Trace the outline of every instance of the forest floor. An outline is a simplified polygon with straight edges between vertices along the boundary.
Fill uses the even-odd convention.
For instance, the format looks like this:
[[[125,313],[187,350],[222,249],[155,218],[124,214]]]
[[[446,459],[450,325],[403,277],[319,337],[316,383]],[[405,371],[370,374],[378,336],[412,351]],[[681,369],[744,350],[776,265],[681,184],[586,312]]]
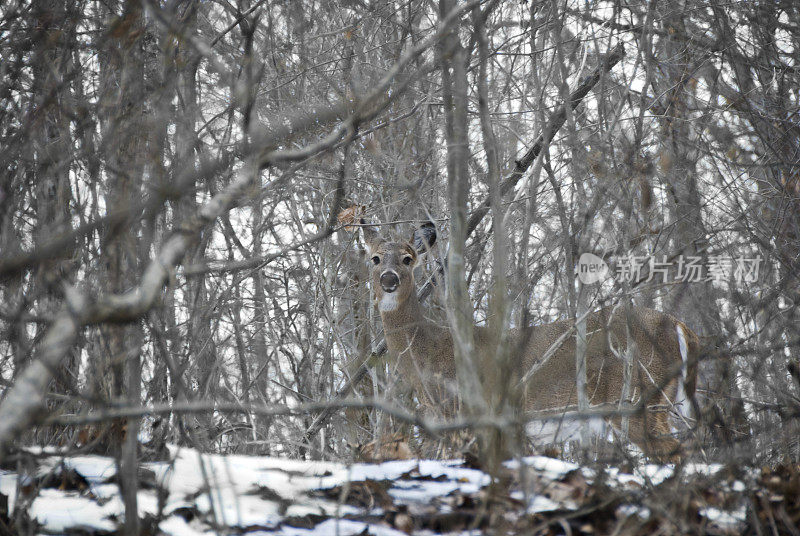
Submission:
[[[537,455],[506,463],[493,483],[489,475],[462,460],[407,460],[370,464],[347,464],[237,455],[202,455],[191,449],[171,447],[169,460],[141,464],[138,502],[144,533],[186,536],[218,534],[319,535],[486,534],[800,534],[800,466],[787,464],[771,468],[752,469],[715,464],[655,465],[588,467]],[[15,466],[27,468],[24,477],[7,467],[0,471],[0,534],[16,534],[22,523],[42,534],[114,534],[120,529],[124,510],[116,480],[116,463],[111,457],[63,455],[52,449],[28,449],[25,462]]]

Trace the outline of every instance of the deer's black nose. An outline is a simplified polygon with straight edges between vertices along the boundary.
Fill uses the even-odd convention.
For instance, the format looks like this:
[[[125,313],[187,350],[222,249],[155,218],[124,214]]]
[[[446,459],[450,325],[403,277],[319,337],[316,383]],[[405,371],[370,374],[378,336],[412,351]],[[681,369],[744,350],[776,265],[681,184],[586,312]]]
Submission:
[[[381,274],[380,278],[380,282],[382,289],[386,292],[390,293],[395,291],[399,285],[399,278],[395,272],[390,271],[386,271]]]

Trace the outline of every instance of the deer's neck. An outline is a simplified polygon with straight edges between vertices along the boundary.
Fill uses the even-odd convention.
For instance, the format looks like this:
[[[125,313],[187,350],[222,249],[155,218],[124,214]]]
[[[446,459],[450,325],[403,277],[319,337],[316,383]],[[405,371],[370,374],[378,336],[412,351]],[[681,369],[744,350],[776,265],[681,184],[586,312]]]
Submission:
[[[430,340],[446,329],[435,325],[424,317],[422,306],[416,295],[412,294],[405,302],[399,304],[397,308],[390,311],[381,310],[381,315],[387,346],[396,356],[409,352],[413,355],[418,354],[425,348],[430,347]]]

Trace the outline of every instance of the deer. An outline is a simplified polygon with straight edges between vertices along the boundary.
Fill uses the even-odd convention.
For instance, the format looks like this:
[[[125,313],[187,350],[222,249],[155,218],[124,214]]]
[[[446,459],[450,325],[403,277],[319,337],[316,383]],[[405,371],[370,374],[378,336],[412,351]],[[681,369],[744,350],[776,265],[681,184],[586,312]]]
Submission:
[[[591,406],[620,403],[624,375],[623,353],[629,340],[634,344],[633,387],[639,386],[639,396],[649,393],[643,409],[628,416],[628,438],[649,458],[674,460],[680,457],[680,443],[672,436],[668,409],[689,399],[694,407],[697,358],[700,351],[699,338],[682,322],[668,314],[644,307],[632,307],[627,315],[622,308],[606,307],[586,315],[586,392]],[[417,399],[439,407],[451,406],[455,397],[456,373],[453,338],[449,327],[426,319],[423,307],[417,296],[414,270],[437,240],[436,227],[430,222],[416,228],[410,240],[386,237],[362,218],[360,228],[371,271],[370,278],[389,353],[405,385],[416,393]],[[572,330],[575,320],[562,320],[543,325],[526,326],[510,330],[510,340],[515,341],[516,361],[522,369],[519,376],[524,379],[523,398],[524,411],[561,410],[576,405],[576,342]],[[552,423],[535,433],[529,426],[527,433],[544,442],[567,437],[575,430],[575,420],[570,428],[561,422],[555,431]],[[488,352],[491,339],[485,326],[474,326],[475,353]],[[619,431],[622,419],[619,415],[611,415],[601,420]]]

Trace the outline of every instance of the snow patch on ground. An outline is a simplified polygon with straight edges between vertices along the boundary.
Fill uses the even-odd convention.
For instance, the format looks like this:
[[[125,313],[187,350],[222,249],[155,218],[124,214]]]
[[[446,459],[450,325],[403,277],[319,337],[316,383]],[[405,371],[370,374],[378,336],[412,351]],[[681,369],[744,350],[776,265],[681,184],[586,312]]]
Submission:
[[[713,507],[708,507],[699,510],[699,513],[707,519],[713,524],[722,529],[735,529],[740,527],[746,520],[746,509],[743,507],[732,512],[726,511]]]
[[[350,536],[363,534],[368,530],[368,534],[376,536],[406,536],[406,533],[384,526],[342,519],[332,519],[323,522],[317,525],[312,529],[305,529],[285,526],[278,533],[270,533],[282,536]]]
[[[379,486],[396,508],[421,509],[439,508],[440,513],[450,511],[454,495],[476,496],[482,488],[490,483],[490,477],[481,471],[462,467],[463,460],[408,460],[369,464],[346,464],[248,456],[202,454],[194,450],[171,446],[169,462],[145,463],[142,468],[155,474],[156,489],[142,489],[138,494],[140,515],[158,516],[160,530],[166,535],[193,536],[215,534],[212,521],[235,532],[247,529],[248,534],[296,536],[351,535],[365,532],[378,536],[398,536],[402,533],[378,521],[384,513],[379,503],[364,507],[371,500],[368,496],[364,503],[339,504],[334,488],[367,481],[386,482]],[[30,503],[29,515],[41,523],[45,532],[58,533],[74,529],[116,531],[124,516],[124,508],[115,482],[116,468],[114,459],[97,456],[65,456],[56,449],[33,449],[38,455],[35,475],[42,477],[66,467],[86,478],[90,488],[80,490],[40,489]],[[528,514],[578,509],[579,501],[573,500],[572,493],[596,478],[597,470],[542,456],[531,456],[505,462],[506,471],[517,472],[524,468],[532,484],[527,494],[516,488],[510,496]],[[675,466],[650,464],[636,467],[632,474],[622,473],[615,467],[603,469],[605,482],[613,487],[658,485],[675,474]],[[729,511],[708,507],[699,511],[709,522],[723,528],[736,528],[744,521],[744,510]],[[8,497],[11,509],[17,493],[17,474],[0,470],[0,492]],[[682,477],[718,474],[722,465],[688,464],[680,469]],[[634,504],[623,504],[616,510],[620,517],[637,516],[646,520],[652,514],[648,509]],[[746,488],[740,480],[726,487],[736,492]],[[147,480],[152,488],[152,476]]]
[[[68,495],[57,490],[49,489],[43,489],[31,505],[29,512],[32,518],[37,519],[48,531],[57,532],[80,528],[113,531],[118,527],[109,517],[113,515],[117,515],[124,510],[118,498],[114,499],[102,505],[91,499],[75,495]]]
[[[512,460],[505,462],[505,466],[510,469],[515,470],[519,469],[521,465],[540,473],[547,478],[554,479],[562,478],[568,473],[581,467],[574,463],[559,460],[543,456],[530,456],[525,457],[520,460]]]

